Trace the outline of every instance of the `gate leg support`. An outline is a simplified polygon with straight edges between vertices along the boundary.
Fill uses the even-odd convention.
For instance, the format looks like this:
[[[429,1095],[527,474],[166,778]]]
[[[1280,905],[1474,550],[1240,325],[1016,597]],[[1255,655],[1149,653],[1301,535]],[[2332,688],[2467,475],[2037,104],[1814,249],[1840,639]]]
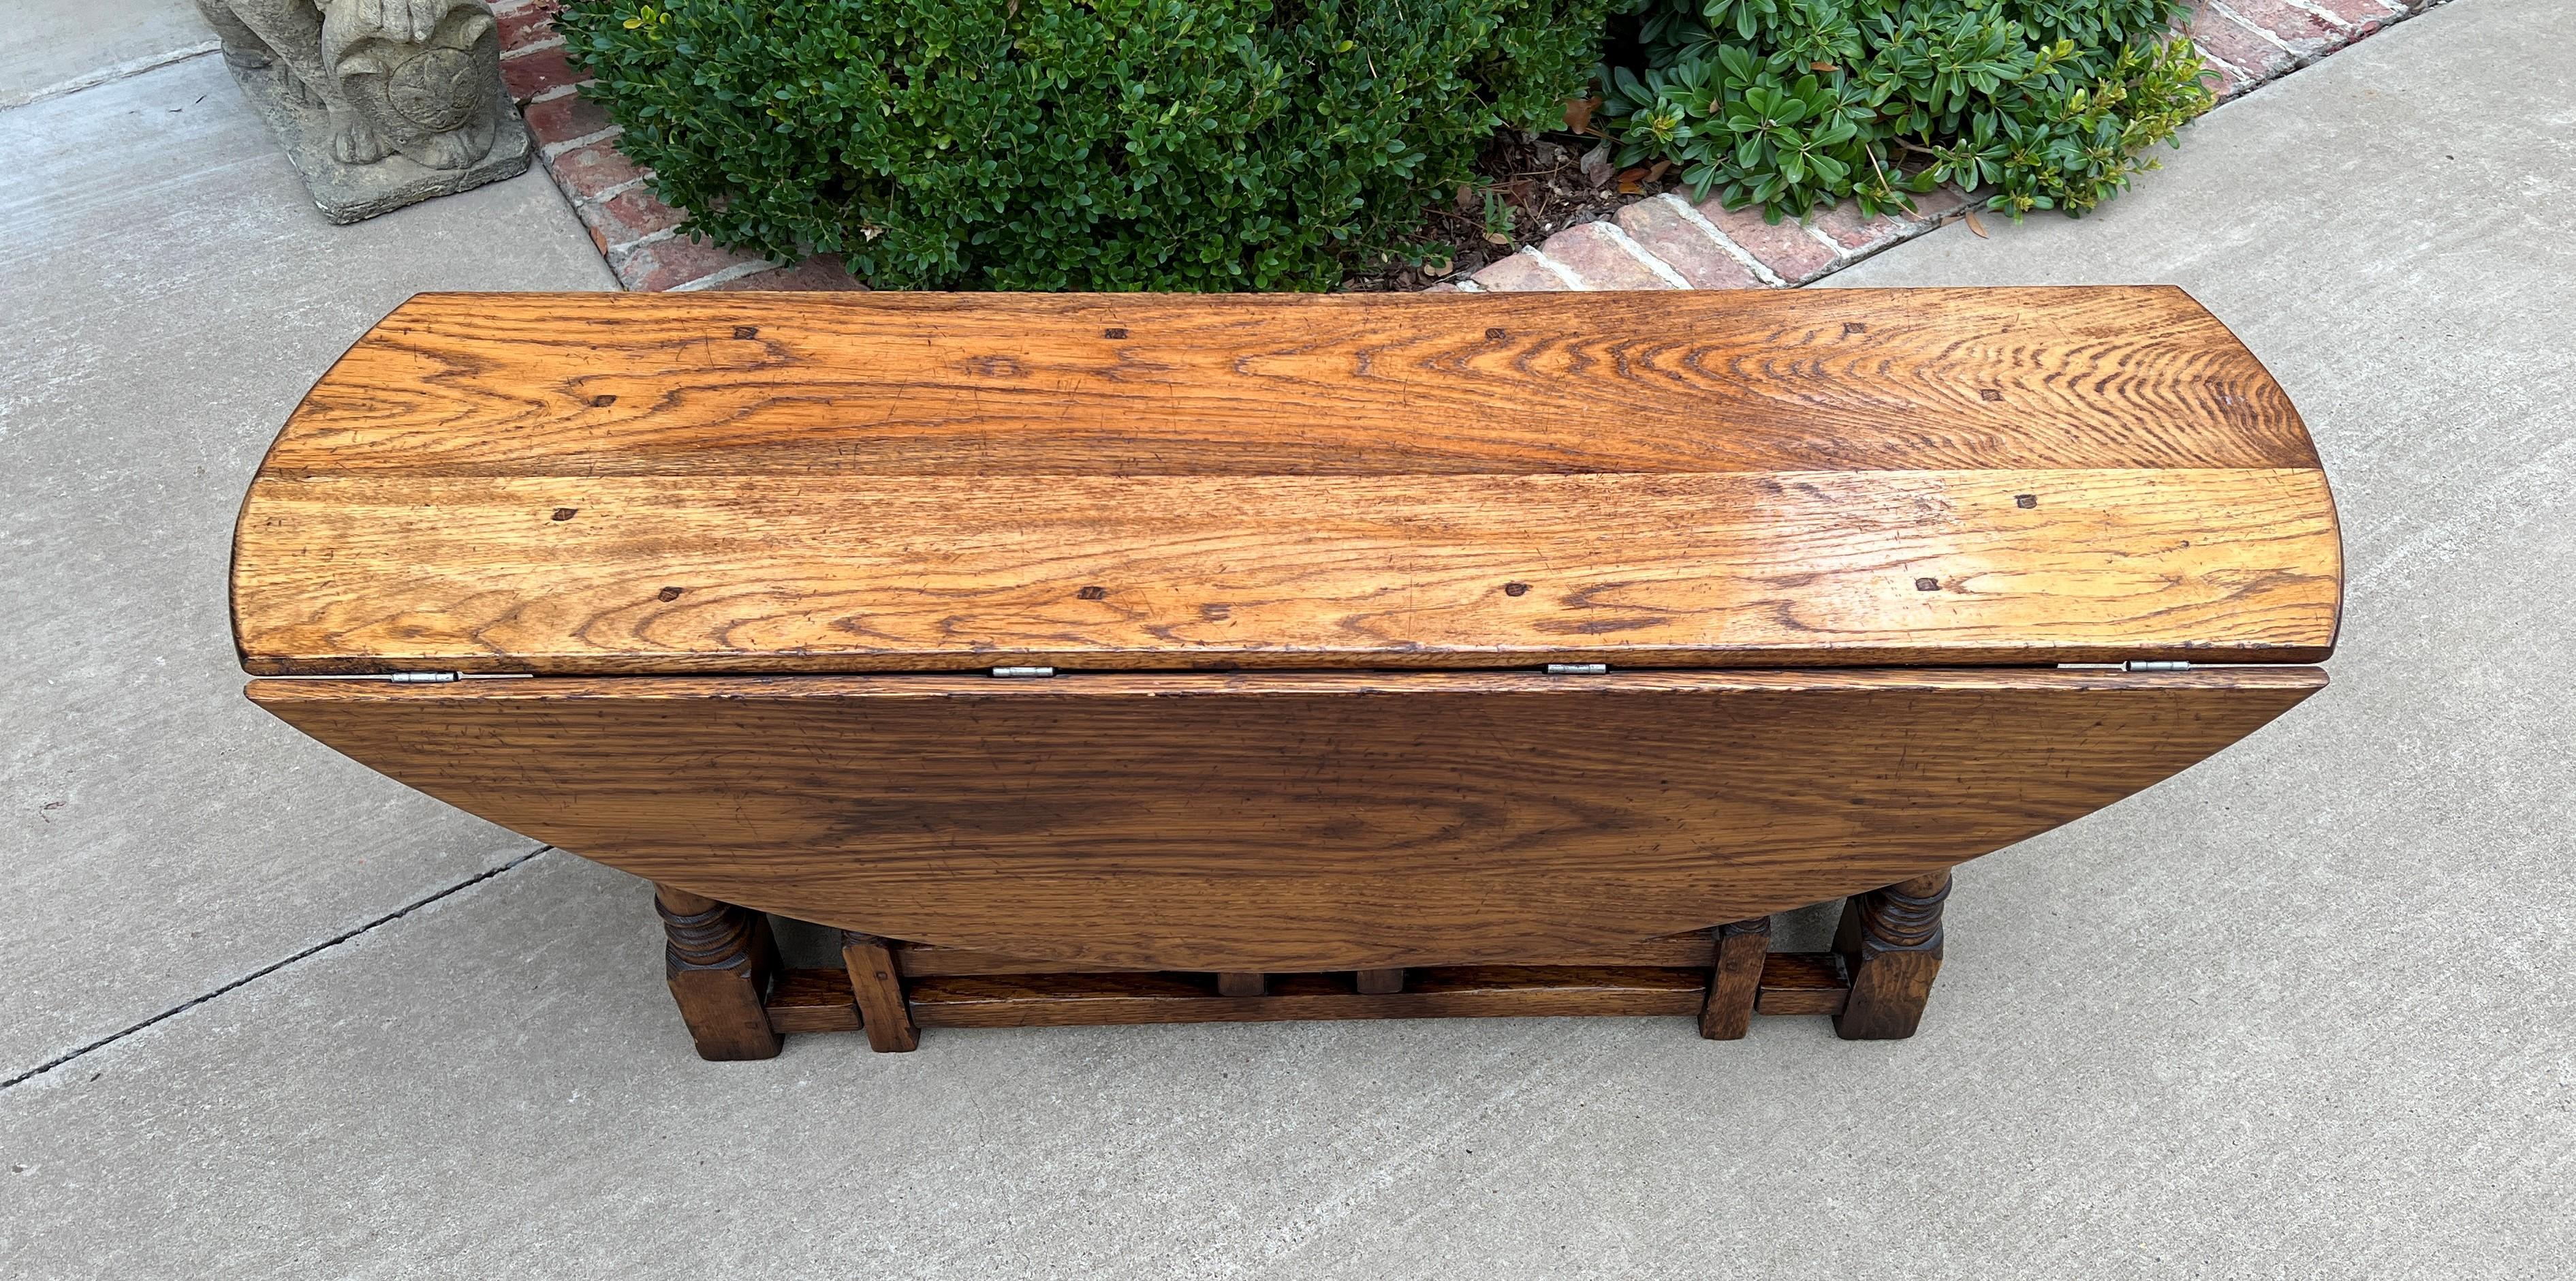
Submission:
[[[778,1055],[782,1038],[770,1026],[765,1001],[772,978],[780,963],[765,915],[669,886],[655,884],[656,908],[665,925],[667,983],[702,1058],[716,1061],[764,1059]]]
[[[1769,950],[1771,919],[1767,916],[1718,926],[1709,990],[1699,1019],[1702,1037],[1715,1040],[1741,1039],[1746,1035],[1755,1007]]]
[[[918,1031],[912,1020],[892,951],[885,939],[851,931],[841,931],[842,953],[864,1029],[875,1052],[910,1052],[918,1047]]]
[[[1843,1012],[1835,1017],[1836,1032],[1842,1039],[1902,1039],[1914,1035],[1941,963],[1943,946],[1942,909],[1952,884],[1950,871],[1943,870],[1847,899],[1834,945],[1849,973],[1851,987]]]

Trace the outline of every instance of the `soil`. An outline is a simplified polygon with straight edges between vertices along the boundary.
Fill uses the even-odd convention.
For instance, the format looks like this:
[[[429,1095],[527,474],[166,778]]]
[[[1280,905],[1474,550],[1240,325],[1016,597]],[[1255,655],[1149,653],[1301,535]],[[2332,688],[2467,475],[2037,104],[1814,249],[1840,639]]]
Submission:
[[[1555,132],[1537,136],[1506,131],[1489,142],[1472,167],[1477,181],[1459,186],[1455,200],[1427,207],[1422,229],[1402,241],[1377,266],[1350,269],[1339,288],[1345,292],[1411,291],[1463,276],[1568,227],[1605,218],[1624,206],[1680,186],[1663,168],[1614,171],[1599,137]]]

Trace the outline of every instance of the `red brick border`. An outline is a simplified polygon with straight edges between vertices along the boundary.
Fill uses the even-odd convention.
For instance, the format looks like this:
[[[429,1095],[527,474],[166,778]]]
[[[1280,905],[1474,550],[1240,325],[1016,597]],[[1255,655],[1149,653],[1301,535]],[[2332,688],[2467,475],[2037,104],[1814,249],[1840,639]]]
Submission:
[[[1961,193],[1945,188],[1918,198],[1915,217],[1863,219],[1849,202],[1799,223],[1768,224],[1755,210],[1726,211],[1715,200],[1694,205],[1678,194],[1660,195],[1618,210],[1619,246],[1640,261],[1630,264],[1603,251],[1603,222],[1568,228],[1461,281],[1433,286],[1436,291],[1495,291],[1677,287],[1783,287],[1803,284],[1962,216],[1971,202]],[[2447,0],[2198,0],[2180,29],[2198,42],[2223,102]]]
[[[790,266],[718,247],[679,231],[686,214],[664,203],[652,188],[650,171],[634,165],[615,146],[621,131],[598,106],[579,94],[585,81],[567,60],[549,0],[492,0],[500,30],[503,80],[537,141],[539,159],[573,208],[622,286],[634,291],[679,291],[703,289],[864,289],[833,257],[816,257]]]
[[[1767,224],[1759,214],[1665,194],[1623,207],[1611,218],[1575,226],[1435,291],[1488,291],[1686,288],[1773,288],[1798,286],[1939,226],[1967,210],[1968,197],[1946,188],[1918,199],[1914,217],[1863,219],[1849,202],[1802,223]],[[579,92],[582,83],[552,25],[551,0],[493,0],[501,31],[504,81],[538,142],[540,157],[625,289],[644,291],[715,289],[864,289],[833,256],[818,256],[790,266],[719,248],[679,231],[686,214],[660,201],[644,171],[615,149],[619,129]],[[2180,29],[2197,41],[2224,102],[2446,0],[2197,0]]]

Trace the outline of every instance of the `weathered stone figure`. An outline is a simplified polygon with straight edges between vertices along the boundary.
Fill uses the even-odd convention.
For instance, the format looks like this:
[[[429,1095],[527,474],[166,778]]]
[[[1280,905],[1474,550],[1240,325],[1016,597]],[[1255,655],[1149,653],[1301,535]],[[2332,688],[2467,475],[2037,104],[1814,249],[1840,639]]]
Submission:
[[[237,80],[277,133],[326,214],[344,223],[521,172],[527,165],[528,138],[500,84],[497,23],[481,0],[197,0]]]

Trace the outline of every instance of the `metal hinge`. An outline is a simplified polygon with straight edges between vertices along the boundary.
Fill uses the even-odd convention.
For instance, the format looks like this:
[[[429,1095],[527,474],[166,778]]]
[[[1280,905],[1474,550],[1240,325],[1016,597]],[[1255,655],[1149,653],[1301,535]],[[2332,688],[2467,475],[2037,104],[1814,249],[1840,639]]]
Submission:
[[[1545,666],[1546,673],[1553,675],[1593,675],[1606,674],[1609,669],[1606,663],[1550,663]]]
[[[990,674],[997,678],[1048,678],[1055,676],[1055,669],[1050,666],[996,666],[990,669]]]
[[[2151,672],[2186,671],[2191,669],[2192,665],[2189,661],[2162,661],[2132,660],[2121,665],[2127,672]]]

